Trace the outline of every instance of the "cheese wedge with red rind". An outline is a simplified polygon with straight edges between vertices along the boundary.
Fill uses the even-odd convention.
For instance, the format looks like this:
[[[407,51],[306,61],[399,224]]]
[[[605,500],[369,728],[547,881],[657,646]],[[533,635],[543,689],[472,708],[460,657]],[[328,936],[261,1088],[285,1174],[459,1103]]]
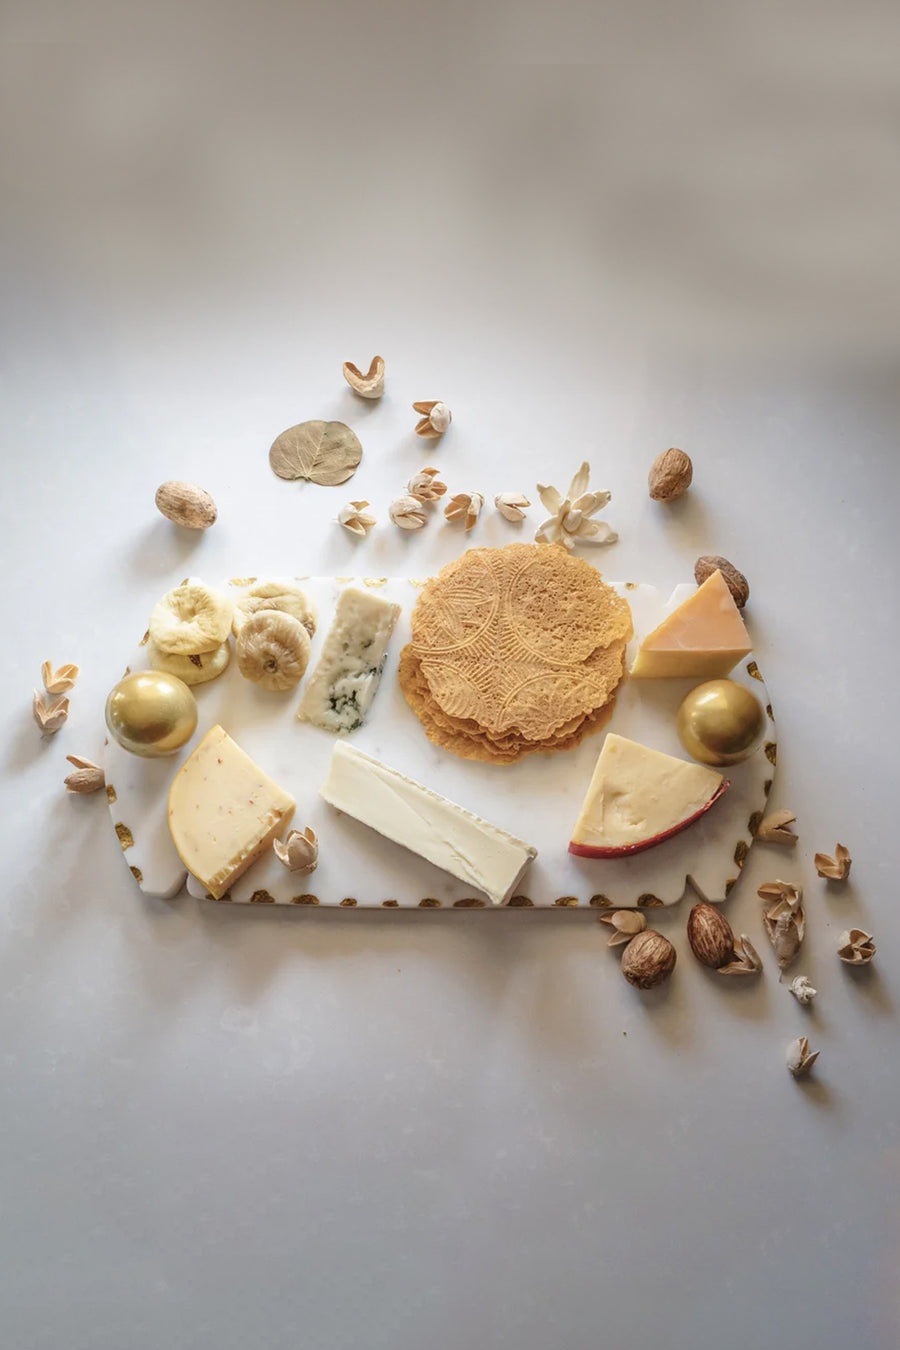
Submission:
[[[208,732],[174,776],[168,796],[168,822],[172,840],[183,863],[217,900],[225,894],[233,882],[268,850],[290,820],[295,808],[294,798],[275,784],[218,724]]]
[[[610,732],[605,739],[569,847],[569,853],[588,858],[620,858],[648,850],[690,826],[711,808],[730,785],[721,774],[704,766],[684,761]]]
[[[721,572],[717,570],[654,630],[641,643],[631,671],[632,676],[647,678],[688,677],[708,679],[727,676],[735,665],[752,650],[752,644],[744,622]]]

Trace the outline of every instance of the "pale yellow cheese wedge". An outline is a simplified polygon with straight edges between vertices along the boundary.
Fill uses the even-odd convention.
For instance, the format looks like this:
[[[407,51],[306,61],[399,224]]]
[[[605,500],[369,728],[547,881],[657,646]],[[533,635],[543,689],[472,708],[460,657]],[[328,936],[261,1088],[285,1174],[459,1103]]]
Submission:
[[[570,853],[589,858],[614,858],[640,852],[661,843],[699,819],[712,806],[728,785],[720,773],[701,765],[690,763],[610,732],[606,737],[569,846]]]
[[[218,900],[229,888],[271,845],[294,814],[295,800],[275,784],[218,724],[209,731],[175,775],[168,797],[168,822],[173,842],[184,864]]]
[[[691,677],[706,679],[726,676],[740,660],[751,651],[752,645],[745,625],[721,572],[717,570],[686,600],[642,641],[631,671],[632,676],[649,678],[670,677]]]

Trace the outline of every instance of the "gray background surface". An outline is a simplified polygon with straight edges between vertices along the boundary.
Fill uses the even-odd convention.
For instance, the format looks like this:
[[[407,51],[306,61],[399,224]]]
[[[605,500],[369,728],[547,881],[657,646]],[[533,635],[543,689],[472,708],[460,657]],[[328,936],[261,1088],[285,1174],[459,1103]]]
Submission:
[[[369,66],[351,66],[334,44],[325,62],[325,18],[264,7],[254,22],[187,21],[185,41],[155,48],[157,17],[94,6],[78,33],[43,7],[8,5],[3,13],[4,245],[8,289],[1,313],[3,644],[0,650],[0,827],[6,874],[0,900],[0,1309],[9,1350],[897,1347],[898,1057],[897,387],[889,377],[896,230],[884,172],[886,68],[873,53],[840,43],[841,62],[827,66],[828,22],[798,47],[809,107],[784,47],[740,21],[721,36],[745,49],[750,72],[678,71],[665,58],[691,56],[686,33],[639,6],[609,32],[605,67],[520,64],[570,58],[585,36],[576,17],[479,20],[486,64],[453,68],[456,33],[447,11],[335,13],[327,37],[370,44]],[[454,490],[526,491],[539,480],[563,485],[584,456],[622,542],[597,556],[610,575],[668,586],[689,578],[698,552],[724,552],[750,575],[749,617],[780,719],[776,804],[795,808],[802,841],[795,857],[758,847],[726,911],[767,961],[762,981],[724,982],[693,963],[683,935],[687,903],[658,918],[680,963],[672,981],[642,998],[620,976],[590,913],[277,914],[140,898],[129,880],[101,799],[67,799],[61,787],[67,751],[95,756],[102,743],[102,705],[125,651],[157,595],[188,572],[424,574],[458,554],[457,530],[436,524],[407,538],[387,524],[386,502],[423,463],[437,463]],[[366,457],[347,490],[279,482],[265,454],[274,434],[306,416],[347,416],[360,431]],[[762,935],[756,885],[779,874],[807,885],[808,936],[797,970],[820,988],[804,1012],[780,985]],[[165,477],[202,482],[220,509],[216,528],[199,539],[181,539],[153,510],[153,491]],[[42,744],[28,709],[41,662],[76,660],[83,667],[64,731]],[[666,510],[646,498],[646,468],[670,444],[690,452],[696,485],[682,503]],[[396,431],[396,412],[417,398],[444,397],[456,415],[437,448]],[[341,380],[342,360],[386,356],[390,409],[357,405]],[[845,971],[834,956],[839,930],[857,921],[875,931],[877,962],[867,972]],[[348,497],[367,497],[383,523],[362,548],[333,522]],[[851,884],[829,890],[810,859],[844,841],[854,858]],[[814,1080],[795,1084],[783,1066],[793,1036],[806,1033],[822,1052]],[[831,74],[847,93],[842,114],[815,100]],[[518,67],[489,63],[510,36]]]

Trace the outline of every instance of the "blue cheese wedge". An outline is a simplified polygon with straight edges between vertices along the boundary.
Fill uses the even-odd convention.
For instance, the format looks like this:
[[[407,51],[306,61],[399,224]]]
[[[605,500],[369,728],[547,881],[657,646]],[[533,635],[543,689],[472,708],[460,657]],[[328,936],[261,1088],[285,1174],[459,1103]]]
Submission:
[[[334,749],[328,777],[319,792],[330,805],[362,822],[388,839],[416,853],[473,888],[485,893],[495,905],[503,905],[513,894],[527,865],[537,854],[536,849],[350,745],[340,742]]]
[[[365,720],[379,686],[390,639],[401,610],[399,606],[374,595],[349,586],[340,595],[331,627],[326,637],[321,655],[300,702],[298,717],[332,733],[349,733],[361,726]]]

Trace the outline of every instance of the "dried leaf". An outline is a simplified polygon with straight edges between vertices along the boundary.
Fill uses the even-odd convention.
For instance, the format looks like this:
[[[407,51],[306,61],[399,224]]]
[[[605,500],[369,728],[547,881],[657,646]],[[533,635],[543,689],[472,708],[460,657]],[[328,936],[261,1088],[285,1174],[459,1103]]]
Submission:
[[[35,690],[33,698],[33,716],[44,735],[53,735],[60,729],[67,719],[69,708],[69,700],[65,697],[56,698],[48,704],[41,693]]]
[[[41,672],[45,689],[50,694],[55,695],[65,693],[73,688],[79,673],[79,666],[70,663],[64,664],[54,671],[49,660],[43,662]]]
[[[348,480],[356,470],[362,455],[362,447],[354,432],[342,422],[311,420],[289,428],[278,436],[269,451],[269,461],[274,473],[286,480],[305,479],[320,485],[338,485]]]
[[[846,880],[850,872],[852,860],[846,847],[839,843],[837,843],[834,857],[821,853],[815,853],[814,863],[819,876],[826,879],[838,881]]]
[[[797,821],[793,812],[786,807],[771,814],[763,819],[757,829],[756,837],[758,841],[791,847],[795,846],[798,841],[798,835],[789,827]]]

